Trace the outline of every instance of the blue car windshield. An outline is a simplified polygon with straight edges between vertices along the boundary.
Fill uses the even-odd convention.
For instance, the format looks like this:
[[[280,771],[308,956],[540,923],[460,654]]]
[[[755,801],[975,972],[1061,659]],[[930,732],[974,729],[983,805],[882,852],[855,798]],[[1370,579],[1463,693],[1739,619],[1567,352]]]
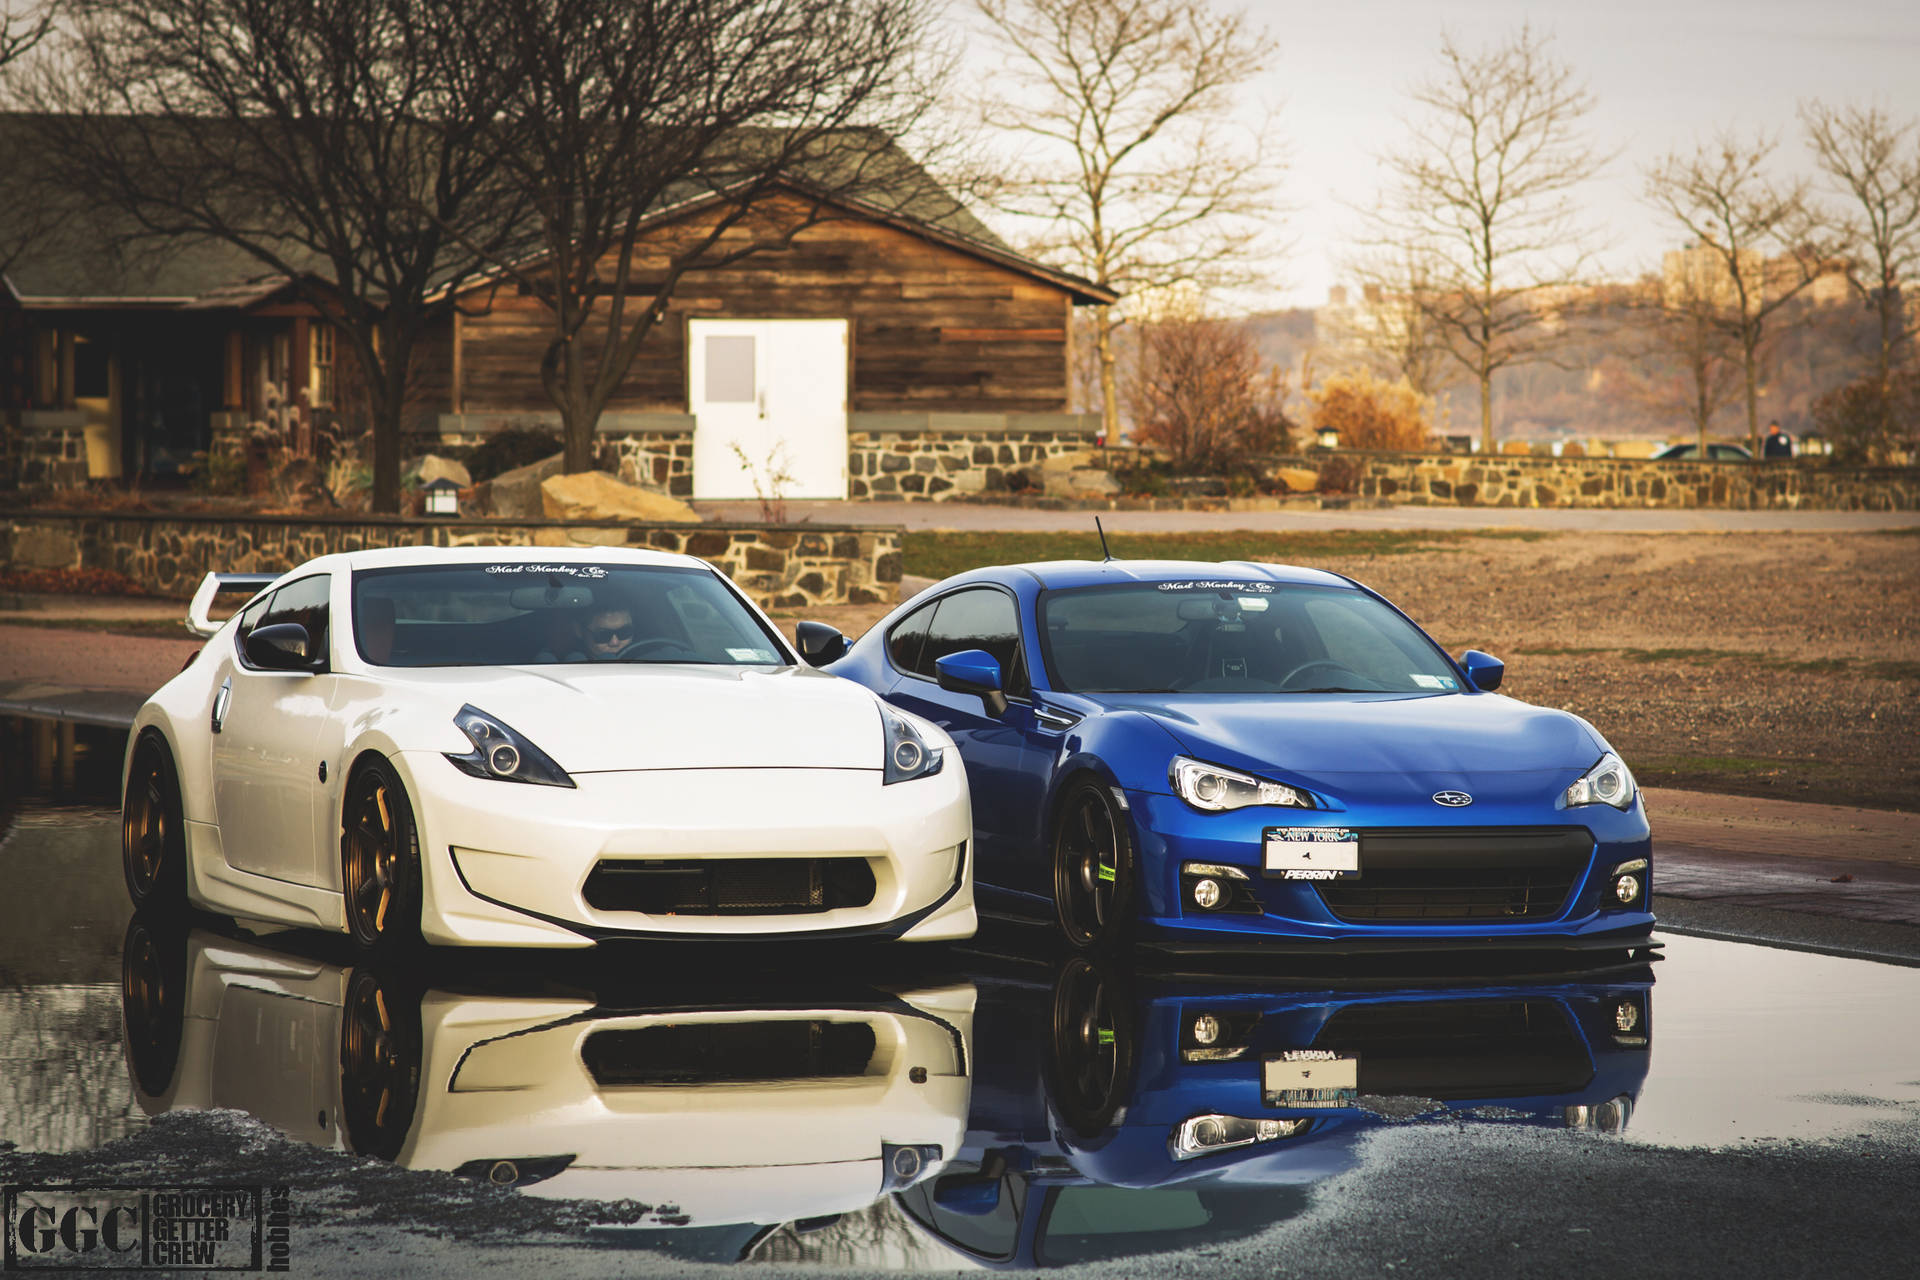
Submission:
[[[399,667],[492,666],[598,662],[745,665],[785,664],[790,661],[778,639],[709,569],[535,562],[505,558],[496,563],[468,563],[371,570],[355,573],[353,587],[353,636],[361,658],[376,665]]]
[[[1040,600],[1043,649],[1054,689],[1080,693],[1174,692],[1204,694],[1351,692],[1447,693],[1461,689],[1457,671],[1433,642],[1394,610],[1362,592],[1348,588],[1249,582],[1136,582],[1048,592]]]

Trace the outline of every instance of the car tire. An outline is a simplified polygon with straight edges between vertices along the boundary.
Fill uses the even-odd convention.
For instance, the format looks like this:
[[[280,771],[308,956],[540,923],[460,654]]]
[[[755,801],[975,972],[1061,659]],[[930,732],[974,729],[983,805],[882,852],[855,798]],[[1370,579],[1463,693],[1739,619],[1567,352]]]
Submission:
[[[389,763],[375,758],[356,768],[346,788],[341,825],[342,891],[347,928],[357,950],[366,955],[386,955],[418,946],[420,939],[421,876],[417,830],[407,793]]]
[[[177,772],[163,737],[150,730],[139,739],[128,772],[122,807],[123,874],[134,907],[151,915],[176,912],[185,907],[185,829]]]
[[[1053,859],[1056,920],[1067,942],[1078,951],[1090,951],[1122,945],[1130,939],[1134,922],[1134,865],[1130,823],[1117,808],[1108,787],[1095,776],[1083,775],[1066,785],[1056,810],[1051,843]]]
[[[1131,1091],[1135,1060],[1134,1005],[1121,966],[1098,963],[1089,957],[1079,956],[1068,958],[1056,976],[1047,1044],[1046,1081],[1051,1108],[1061,1125],[1084,1141],[1104,1133],[1119,1115]]]
[[[397,1160],[412,1126],[419,1096],[422,1044],[419,994],[412,986],[374,968],[361,967],[352,973],[341,1013],[340,1066],[340,1125],[349,1151],[388,1161]]]
[[[186,929],[183,922],[138,911],[130,921],[122,946],[123,1032],[128,1060],[137,1089],[148,1099],[158,1099],[169,1090],[176,1072],[184,1031],[186,971]]]

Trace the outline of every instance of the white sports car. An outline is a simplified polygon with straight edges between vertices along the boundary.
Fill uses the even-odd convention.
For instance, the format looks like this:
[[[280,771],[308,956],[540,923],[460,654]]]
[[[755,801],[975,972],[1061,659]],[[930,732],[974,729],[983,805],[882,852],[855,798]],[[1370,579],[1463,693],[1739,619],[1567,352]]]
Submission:
[[[942,730],[800,662],[776,629],[726,578],[696,558],[638,550],[402,548],[323,556],[271,580],[211,574],[193,603],[188,624],[210,641],[136,716],[124,771],[123,846],[126,881],[136,905],[190,904],[238,917],[346,932],[367,951],[421,938],[433,944],[580,947],[619,937],[965,938],[975,931],[967,777]],[[214,593],[237,584],[265,587],[223,626],[207,620]]]

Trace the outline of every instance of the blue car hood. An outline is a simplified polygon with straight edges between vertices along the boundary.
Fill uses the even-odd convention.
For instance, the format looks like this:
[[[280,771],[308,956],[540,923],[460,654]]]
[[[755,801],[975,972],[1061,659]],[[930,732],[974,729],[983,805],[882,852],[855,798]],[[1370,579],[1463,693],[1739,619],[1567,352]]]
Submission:
[[[1144,712],[1170,732],[1190,755],[1219,764],[1264,772],[1279,770],[1307,779],[1336,774],[1473,777],[1499,773],[1586,770],[1605,749],[1581,720],[1569,714],[1487,694],[1303,694],[1234,696],[1165,694],[1161,695],[1102,695],[1102,703]]]

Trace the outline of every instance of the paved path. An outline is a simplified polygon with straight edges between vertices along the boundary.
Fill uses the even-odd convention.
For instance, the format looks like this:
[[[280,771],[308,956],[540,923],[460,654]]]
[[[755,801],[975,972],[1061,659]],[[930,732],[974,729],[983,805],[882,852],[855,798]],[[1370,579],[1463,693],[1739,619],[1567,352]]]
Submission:
[[[1847,532],[1920,527],[1920,512],[1778,511],[1437,507],[1404,506],[1223,512],[1179,511],[1054,511],[979,503],[787,502],[787,519],[821,524],[896,525],[912,530],[1002,531],[1090,530],[1097,514],[1107,529],[1129,532],[1188,532],[1238,530],[1287,532],[1368,529],[1521,529],[1554,532],[1750,532],[1754,531]],[[693,504],[712,520],[759,521],[759,505],[754,502],[701,502]]]

